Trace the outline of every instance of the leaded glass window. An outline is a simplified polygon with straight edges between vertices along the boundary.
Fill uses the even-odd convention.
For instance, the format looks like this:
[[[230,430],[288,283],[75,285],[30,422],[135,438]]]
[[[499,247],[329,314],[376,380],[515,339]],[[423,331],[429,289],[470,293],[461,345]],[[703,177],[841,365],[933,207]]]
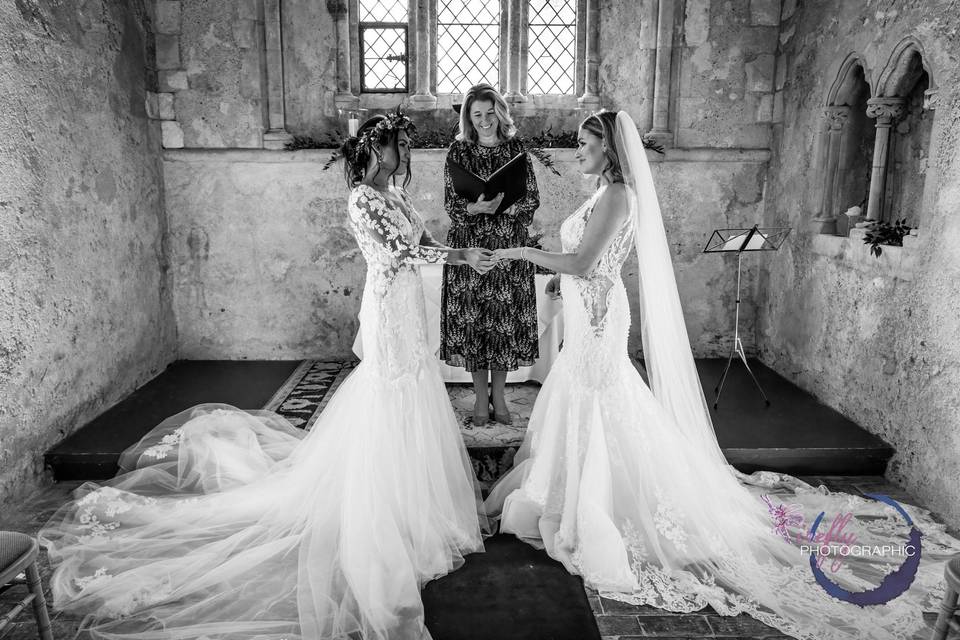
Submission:
[[[496,87],[500,82],[499,66],[500,56],[500,0],[438,0],[437,29],[437,93],[461,93],[473,85],[482,82],[487,82]]]
[[[576,0],[529,0],[528,9],[528,72],[527,76],[528,92],[532,94],[572,94],[575,90],[576,45],[576,17],[577,13]]]
[[[359,25],[361,68],[361,90],[365,92],[407,92],[408,88],[408,3],[404,0],[359,0]]]

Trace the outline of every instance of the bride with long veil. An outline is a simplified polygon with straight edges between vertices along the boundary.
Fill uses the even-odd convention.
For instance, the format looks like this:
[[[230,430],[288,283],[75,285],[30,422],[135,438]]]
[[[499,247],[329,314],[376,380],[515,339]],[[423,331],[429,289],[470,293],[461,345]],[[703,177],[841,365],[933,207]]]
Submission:
[[[420,586],[462,565],[464,555],[482,550],[479,489],[435,357],[427,347],[423,297],[417,265],[423,262],[468,264],[481,271],[493,267],[490,251],[478,249],[451,249],[434,242],[404,191],[388,184],[393,173],[409,173],[408,119],[398,112],[372,118],[344,146],[346,177],[353,188],[349,201],[350,224],[368,267],[360,314],[365,357],[335,394],[309,434],[294,428],[278,415],[263,411],[241,411],[225,405],[202,405],[167,419],[122,455],[122,474],[103,484],[86,483],[39,533],[54,567],[51,583],[55,608],[88,614],[80,626],[94,638],[295,640],[302,639],[426,640]]]
[[[641,138],[627,113],[600,112],[582,122],[577,155],[582,172],[599,176],[597,192],[561,225],[562,254],[527,248],[498,250],[498,259],[525,259],[563,274],[559,288],[564,301],[564,347],[540,391],[513,469],[495,486],[486,502],[488,515],[500,517],[500,528],[542,548],[606,597],[683,613],[710,606],[723,615],[746,613],[794,637],[806,640],[897,639],[927,637],[922,611],[935,609],[942,592],[942,562],[960,547],[924,509],[907,506],[919,538],[892,504],[817,488],[792,477],[765,471],[746,476],[727,464],[717,442],[690,349],[659,206]],[[649,388],[631,363],[627,349],[631,310],[620,271],[632,247],[638,258],[641,328]],[[880,544],[906,550],[909,557],[828,555],[854,543],[868,549]],[[882,605],[861,607],[851,601],[883,600],[911,583],[896,567],[900,563],[915,571],[910,589]],[[819,538],[808,527],[822,511],[830,525],[817,521]],[[825,563],[814,562],[812,547],[823,554]]]

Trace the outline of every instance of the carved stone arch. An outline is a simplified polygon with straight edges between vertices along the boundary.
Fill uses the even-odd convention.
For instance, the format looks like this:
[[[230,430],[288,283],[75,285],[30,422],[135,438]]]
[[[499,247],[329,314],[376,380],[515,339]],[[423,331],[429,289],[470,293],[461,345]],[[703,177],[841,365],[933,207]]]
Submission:
[[[879,97],[902,97],[911,91],[925,71],[931,90],[935,90],[934,73],[921,43],[915,37],[909,36],[900,41],[893,51],[879,78],[875,93]]]
[[[926,188],[936,183],[936,169],[927,162],[935,152],[933,128],[938,92],[934,82],[934,73],[921,43],[915,37],[909,36],[900,41],[893,50],[878,80],[875,98],[871,99],[868,115],[876,119],[877,141],[868,212],[868,220],[888,220],[906,218],[912,227],[920,227],[928,196],[933,191]]]
[[[817,163],[819,174],[818,182],[822,191],[815,219],[821,233],[847,235],[849,226],[861,220],[859,216],[842,215],[851,207],[864,204],[868,193],[875,133],[873,123],[867,116],[867,104],[872,95],[869,74],[864,57],[856,52],[850,52],[841,63],[834,80],[827,93],[822,113],[822,142],[820,150],[822,161]]]
[[[868,87],[872,87],[869,70],[865,60],[859,53],[850,52],[840,65],[839,70],[828,92],[824,106],[851,106],[855,98],[855,94],[858,90],[859,81],[858,72]]]

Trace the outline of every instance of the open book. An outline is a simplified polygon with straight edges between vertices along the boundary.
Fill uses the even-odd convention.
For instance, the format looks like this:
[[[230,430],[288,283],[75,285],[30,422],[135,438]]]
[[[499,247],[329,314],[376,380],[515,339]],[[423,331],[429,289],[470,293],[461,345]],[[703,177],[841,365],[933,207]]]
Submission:
[[[519,154],[497,170],[485,181],[461,165],[448,158],[447,165],[455,192],[470,202],[477,202],[482,194],[486,200],[492,199],[500,193],[504,194],[503,200],[495,213],[501,213],[526,195],[526,186],[528,174],[527,157],[525,152]]]

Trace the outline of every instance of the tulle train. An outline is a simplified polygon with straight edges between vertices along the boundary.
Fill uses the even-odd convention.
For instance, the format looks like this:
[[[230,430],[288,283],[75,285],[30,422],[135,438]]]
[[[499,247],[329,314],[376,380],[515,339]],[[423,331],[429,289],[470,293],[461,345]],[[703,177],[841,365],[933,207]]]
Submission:
[[[424,582],[460,567],[464,555],[483,549],[478,517],[479,491],[437,368],[429,361],[414,375],[387,381],[363,363],[346,379],[310,433],[306,435],[275,414],[211,404],[198,406],[164,421],[121,458],[123,474],[102,485],[87,483],[78,490],[75,501],[63,507],[40,533],[55,569],[51,582],[55,608],[88,613],[83,625],[98,639],[240,638],[266,640],[357,638],[384,640],[428,638],[419,591]]]

